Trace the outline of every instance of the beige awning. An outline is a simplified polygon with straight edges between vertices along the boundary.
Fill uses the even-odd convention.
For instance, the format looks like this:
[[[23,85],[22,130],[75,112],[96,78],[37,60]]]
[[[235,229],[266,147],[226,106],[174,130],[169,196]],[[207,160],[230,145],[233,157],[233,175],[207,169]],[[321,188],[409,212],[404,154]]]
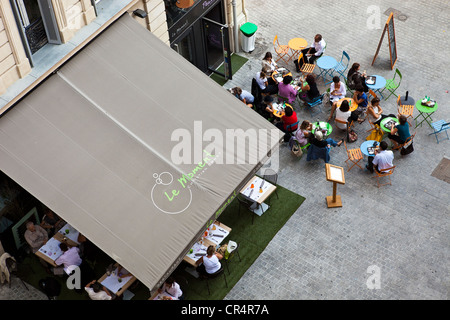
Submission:
[[[278,145],[283,133],[217,84],[132,19],[126,14],[118,20],[9,111],[0,118],[0,169],[91,240],[101,249],[131,272],[149,288],[153,288],[180,262],[186,251],[234,193],[260,166],[269,151]],[[233,139],[227,138],[236,128],[238,137],[248,136],[245,144],[226,144]],[[190,159],[189,163],[179,163],[183,157]],[[255,134],[259,140],[252,140]]]

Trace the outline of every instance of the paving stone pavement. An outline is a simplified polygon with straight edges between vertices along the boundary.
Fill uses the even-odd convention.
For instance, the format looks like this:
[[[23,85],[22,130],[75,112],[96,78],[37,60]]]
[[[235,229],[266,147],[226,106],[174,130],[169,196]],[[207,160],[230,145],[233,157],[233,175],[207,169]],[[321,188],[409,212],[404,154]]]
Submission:
[[[306,163],[306,156],[300,159],[294,158],[285,145],[280,146],[279,184],[305,197],[305,201],[226,297],[225,300],[282,299],[400,299],[448,299],[450,286],[449,217],[450,211],[449,184],[430,175],[444,156],[449,157],[450,141],[436,142],[428,125],[416,129],[415,152],[403,158],[396,151],[394,163],[397,167],[392,179],[392,186],[378,187],[368,173],[356,168],[345,172],[346,185],[338,185],[338,194],[342,196],[343,208],[327,209],[324,198],[332,194],[332,184],[326,181],[323,160]],[[407,91],[416,99],[429,95],[438,100],[439,108],[432,118],[450,120],[448,92],[450,72],[446,66],[450,49],[450,5],[447,0],[369,1],[339,1],[325,0],[308,3],[288,0],[245,0],[250,20],[258,26],[255,51],[241,54],[250,59],[223,88],[239,86],[250,91],[251,79],[261,67],[261,60],[266,50],[274,53],[272,41],[276,34],[285,45],[292,37],[304,37],[310,45],[315,33],[321,33],[327,42],[326,54],[339,60],[343,49],[350,54],[351,62],[359,62],[368,73],[381,75],[388,79],[393,77],[394,71],[390,70],[389,55],[386,34],[375,64],[371,65],[383,29],[368,29],[367,24],[369,6],[379,6],[381,28],[388,18],[384,13],[388,8],[393,8],[408,16],[406,21],[395,20],[398,60],[395,66],[401,70],[403,77],[399,92],[403,94]],[[29,286],[28,292],[16,278],[11,289],[0,284],[0,300],[39,300],[47,298],[40,291]],[[366,284],[371,274],[367,272],[372,265],[380,269],[380,289],[369,289]],[[331,164],[345,167],[346,153],[343,146],[331,151]],[[356,126],[360,139],[350,147],[358,147],[364,141],[368,122]],[[395,97],[380,103],[386,113],[396,113]],[[314,120],[297,103],[295,107],[300,119]],[[318,118],[327,120],[329,107]],[[333,132],[331,137],[338,139],[340,135]],[[293,70],[292,62],[288,67]]]
[[[395,152],[396,171],[392,177],[392,186],[377,188],[375,179],[367,172],[355,167],[348,172],[345,162],[347,158],[344,146],[333,148],[330,163],[345,168],[345,185],[338,185],[337,192],[342,197],[343,208],[327,209],[325,197],[332,194],[332,184],[326,181],[323,160],[306,162],[306,155],[299,159],[291,155],[286,144],[280,146],[279,184],[306,197],[305,201],[226,297],[227,300],[276,299],[448,299],[450,284],[449,219],[450,209],[449,184],[430,175],[443,157],[449,157],[450,140],[437,143],[427,124],[415,129],[414,153],[404,157]],[[450,120],[449,103],[449,68],[445,67],[450,46],[450,6],[448,1],[335,1],[327,0],[308,3],[284,0],[272,1],[246,0],[250,22],[257,24],[255,50],[251,53],[239,52],[250,60],[223,87],[228,89],[237,85],[250,92],[252,78],[261,67],[261,60],[266,51],[274,53],[272,41],[277,34],[281,44],[287,44],[292,37],[303,37],[310,43],[316,33],[321,33],[327,43],[326,54],[335,57],[339,62],[343,49],[350,55],[350,65],[358,61],[368,74],[379,74],[390,80],[396,67],[401,71],[403,78],[399,91],[403,96],[407,90],[412,98],[421,99],[427,94],[438,101],[439,108],[432,118]],[[379,7],[381,29],[387,21],[386,9],[392,8],[407,16],[406,22],[394,19],[398,58],[394,71],[390,69],[388,38],[386,33],[375,64],[371,65],[383,30],[367,28],[367,20],[374,11],[372,6]],[[371,275],[367,269],[376,265],[380,272],[380,289],[369,289],[366,283]],[[365,139],[370,125],[366,122],[355,126],[360,138],[348,147],[357,148]],[[380,101],[385,114],[396,113],[396,97]],[[314,120],[296,102],[295,107],[300,120]],[[329,106],[317,117],[325,121],[329,114]],[[331,136],[337,140],[344,136],[334,131]],[[292,71],[294,67],[292,61],[287,67]],[[327,88],[321,83],[321,92]]]

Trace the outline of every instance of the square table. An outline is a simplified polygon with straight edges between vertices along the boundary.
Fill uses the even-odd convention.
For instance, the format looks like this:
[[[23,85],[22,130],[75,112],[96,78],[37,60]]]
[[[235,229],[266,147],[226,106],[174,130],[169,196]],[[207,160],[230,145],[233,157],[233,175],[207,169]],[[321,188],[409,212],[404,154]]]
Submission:
[[[57,267],[55,260],[57,260],[63,253],[59,246],[62,242],[56,239],[57,238],[52,237],[37,251],[35,253],[38,257],[47,262],[54,267]]]
[[[332,82],[332,80],[326,82],[326,76],[329,75],[332,79],[333,75],[333,71],[335,67],[336,67],[338,63],[336,59],[330,56],[323,56],[316,60],[317,67],[318,66],[321,70],[321,71],[319,75],[320,77],[321,75],[325,85],[326,85]]]
[[[414,119],[416,124],[416,129],[419,125],[421,126],[424,121],[428,123],[431,128],[433,128],[431,124],[433,120],[432,121],[432,116],[434,113],[438,108],[438,104],[437,101],[433,107],[429,107],[422,105],[422,101],[418,100],[415,105],[417,110],[419,111],[419,115]],[[421,117],[422,119],[418,124],[418,119],[419,121]]]
[[[119,264],[115,262],[114,266],[115,268],[110,275],[105,274],[97,281],[104,286],[110,291],[120,297],[137,279],[130,272],[130,275],[126,277],[121,278],[117,275],[117,271]],[[123,268],[121,269],[127,271],[127,270]]]
[[[368,88],[373,90],[374,92],[378,92],[382,98],[384,98],[381,92],[379,91],[382,89],[386,86],[386,79],[383,77],[379,75],[373,75],[371,76],[375,77],[375,83],[373,84],[368,83],[366,79],[366,84]]]
[[[65,242],[70,246],[74,247],[79,245],[78,239],[79,233],[76,229],[71,226],[70,224],[66,223],[61,229],[57,231],[53,237],[61,242]]]
[[[263,202],[276,190],[276,186],[265,180],[255,175],[239,192],[246,198],[257,203],[258,207],[252,211],[260,216],[270,207]]]

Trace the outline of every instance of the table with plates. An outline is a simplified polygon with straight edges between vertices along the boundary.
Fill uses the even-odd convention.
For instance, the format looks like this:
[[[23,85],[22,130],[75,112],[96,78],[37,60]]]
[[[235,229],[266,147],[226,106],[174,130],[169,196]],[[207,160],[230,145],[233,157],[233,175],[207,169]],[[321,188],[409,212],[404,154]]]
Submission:
[[[125,269],[123,268],[121,269],[121,273],[123,272],[124,275],[128,275],[122,277],[118,274],[118,270],[119,264],[115,262],[114,268],[110,274],[105,273],[98,281],[100,283],[110,291],[120,297],[124,292],[126,290],[138,279],[134,276]]]
[[[298,55],[299,55],[301,50],[307,47],[307,42],[305,39],[301,38],[294,38],[290,40],[289,39],[288,45],[291,51],[291,54],[289,60],[293,58],[296,59],[298,59]]]
[[[399,125],[399,120],[397,118],[393,117],[385,117],[380,123],[380,128],[387,133],[389,133],[391,132],[391,128],[386,126],[389,122],[393,121],[395,127],[398,123]]]
[[[280,118],[285,115],[285,107],[290,105],[283,103],[275,103],[275,101],[272,105],[274,109],[273,113],[276,117]]]
[[[321,70],[321,71],[319,75],[320,77],[321,75],[325,85],[330,83],[333,81],[331,80],[327,82],[326,78],[328,74],[332,79],[333,75],[333,71],[335,67],[336,67],[338,63],[336,59],[330,56],[323,56],[316,60],[317,67],[318,66]]]
[[[314,133],[317,127],[321,129],[325,139],[327,137],[332,133],[332,126],[330,123],[321,121],[322,122],[313,122],[312,125],[312,131],[310,132]]]
[[[382,89],[386,86],[386,79],[383,77],[379,75],[372,75],[372,77],[375,77],[375,83],[373,83],[373,84],[367,81],[367,79],[366,78],[366,83],[367,87],[375,92],[378,92],[383,99],[383,96],[381,92],[379,91]]]
[[[273,80],[279,83],[282,82],[284,77],[289,75],[292,76],[292,74],[288,69],[284,68],[278,68],[273,71],[271,76]]]
[[[358,104],[353,98],[345,97],[346,98],[339,99],[336,103],[336,107],[339,108],[344,100],[347,100],[349,104],[350,109],[348,110],[352,112],[354,111],[358,108]]]
[[[423,122],[427,122],[431,128],[433,128],[431,124],[433,120],[432,121],[432,116],[436,111],[438,108],[438,104],[436,101],[433,107],[430,107],[422,105],[422,100],[418,100],[415,105],[416,109],[419,111],[419,115],[417,115],[415,119],[414,118],[416,125],[416,129],[419,125],[421,126]],[[420,123],[418,121],[421,119]]]
[[[374,145],[375,147],[379,146],[379,142],[375,140],[366,140],[361,144],[360,149],[363,154],[368,157],[373,156],[375,156],[374,150],[375,151]],[[370,151],[369,149],[370,147]]]

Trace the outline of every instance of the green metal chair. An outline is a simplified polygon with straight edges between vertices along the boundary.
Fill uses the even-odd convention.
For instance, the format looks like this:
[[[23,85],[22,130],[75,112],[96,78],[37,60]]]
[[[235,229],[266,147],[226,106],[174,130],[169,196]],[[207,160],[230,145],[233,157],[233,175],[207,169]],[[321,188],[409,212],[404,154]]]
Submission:
[[[386,101],[391,95],[395,95],[397,97],[396,91],[399,87],[401,83],[402,79],[402,75],[400,71],[396,68],[396,70],[393,78],[386,81],[386,84],[382,91],[380,93]],[[383,93],[385,90],[389,91],[389,94],[385,99]],[[398,80],[397,78],[398,75]]]

